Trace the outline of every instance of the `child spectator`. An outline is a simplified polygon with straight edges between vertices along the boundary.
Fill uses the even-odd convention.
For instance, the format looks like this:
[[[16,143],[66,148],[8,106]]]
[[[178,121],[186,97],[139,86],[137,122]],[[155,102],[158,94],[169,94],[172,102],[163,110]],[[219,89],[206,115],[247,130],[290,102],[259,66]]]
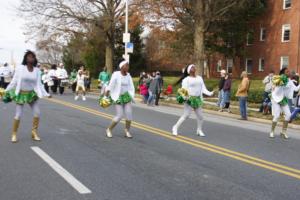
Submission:
[[[148,92],[148,88],[146,82],[144,82],[139,86],[140,92],[140,93],[143,97],[143,103],[145,103],[146,104],[148,100],[149,93]]]
[[[165,95],[167,96],[166,100],[169,101],[170,99],[170,95],[174,94],[173,93],[173,89],[172,85],[168,85],[166,90],[165,91]]]

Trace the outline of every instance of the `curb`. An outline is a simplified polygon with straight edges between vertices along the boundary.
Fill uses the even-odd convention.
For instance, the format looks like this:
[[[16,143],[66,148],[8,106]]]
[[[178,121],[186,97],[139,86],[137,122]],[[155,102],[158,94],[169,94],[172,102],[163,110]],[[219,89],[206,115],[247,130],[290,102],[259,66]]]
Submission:
[[[240,116],[241,115],[233,114],[232,114],[221,112],[205,109],[203,109],[204,113],[212,114],[221,116],[225,117],[229,117],[237,120]],[[262,119],[253,117],[248,117],[248,121],[253,122],[255,122],[265,124],[269,124],[271,127],[272,121],[270,120]],[[162,102],[160,102],[160,105],[170,107],[183,109],[183,106],[178,104]],[[289,123],[289,128],[296,129],[296,130],[300,130],[300,125],[290,124]],[[142,98],[141,98],[137,95],[135,98],[135,100],[142,100]],[[99,94],[100,93],[96,92],[93,91],[89,93],[95,94]],[[283,125],[281,121],[280,123],[279,121],[278,126],[282,126]]]
[[[241,115],[233,114],[232,114],[221,112],[205,109],[203,109],[204,113],[212,114],[221,116],[226,117],[230,117],[230,118],[238,120],[238,119],[240,116]],[[265,124],[269,124],[271,127],[272,121],[270,120],[263,119],[252,117],[248,117],[248,121],[253,122],[255,122]],[[183,106],[182,105],[178,105],[171,103],[169,103],[161,102],[160,105],[176,108],[183,108]],[[300,125],[290,124],[289,123],[289,128],[296,129],[296,130],[300,130]],[[282,126],[283,125],[281,121],[280,123],[279,121],[278,126]],[[135,98],[138,99],[140,98]]]

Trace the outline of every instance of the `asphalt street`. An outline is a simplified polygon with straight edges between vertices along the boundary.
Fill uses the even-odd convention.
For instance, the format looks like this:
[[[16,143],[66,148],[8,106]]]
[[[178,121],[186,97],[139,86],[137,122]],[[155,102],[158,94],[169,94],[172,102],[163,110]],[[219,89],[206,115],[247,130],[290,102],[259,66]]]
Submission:
[[[19,142],[15,144],[10,143],[10,135],[15,106],[13,103],[7,104],[0,102],[0,200],[137,200],[234,200],[300,200],[300,137],[299,130],[289,130],[291,139],[286,141],[278,137],[279,127],[275,139],[268,139],[269,124],[263,124],[251,122],[243,122],[233,119],[205,113],[204,131],[208,137],[202,138],[195,136],[196,122],[193,116],[184,123],[179,132],[181,136],[175,137],[170,134],[171,128],[183,111],[179,109],[167,107],[148,107],[137,102],[134,106],[134,122],[132,132],[134,139],[125,139],[123,131],[123,123],[114,128],[112,140],[105,137],[105,131],[114,113],[114,108],[102,109],[97,104],[97,97],[89,95],[87,101],[74,101],[73,95],[68,92],[63,96],[55,96],[51,99],[40,100],[40,105],[42,112],[41,123],[39,131],[43,142],[33,142],[30,137],[30,133],[32,117],[30,109],[26,107],[19,132]]]

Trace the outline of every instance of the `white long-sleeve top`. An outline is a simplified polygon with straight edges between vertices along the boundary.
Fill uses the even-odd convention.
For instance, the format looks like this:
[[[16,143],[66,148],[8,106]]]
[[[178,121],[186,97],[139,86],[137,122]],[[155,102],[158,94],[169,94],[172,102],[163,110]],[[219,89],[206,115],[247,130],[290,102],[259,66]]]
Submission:
[[[182,82],[182,88],[186,89],[188,92],[189,96],[194,96],[198,97],[199,95],[202,99],[204,94],[208,96],[212,96],[213,94],[213,92],[208,91],[203,80],[201,76],[197,76],[195,77],[187,76]]]
[[[68,77],[67,71],[63,68],[57,68],[56,73],[56,77],[59,79],[67,79]]]
[[[48,76],[51,78],[56,77],[57,79],[56,70],[54,69],[50,69],[48,73]]]
[[[116,71],[118,72],[114,72],[111,79],[109,84],[107,88],[107,91],[110,91],[111,98],[115,101],[117,101],[121,95],[127,92],[129,93],[133,100],[135,95],[135,90],[132,78],[130,74],[128,72],[126,76],[123,76],[120,71]]]
[[[51,81],[52,80],[50,76],[49,77],[49,72],[46,73],[42,75],[42,79],[43,83],[47,83]]]
[[[42,98],[46,96],[51,96],[45,91],[44,87],[41,82],[41,73],[39,69],[35,67],[34,66],[33,72],[29,72],[26,66],[21,65],[23,66],[18,66],[15,71],[15,73],[11,82],[6,89],[6,91],[8,91],[12,89],[15,89],[15,94],[17,95],[19,94],[21,90],[27,91],[34,90],[39,98]]]

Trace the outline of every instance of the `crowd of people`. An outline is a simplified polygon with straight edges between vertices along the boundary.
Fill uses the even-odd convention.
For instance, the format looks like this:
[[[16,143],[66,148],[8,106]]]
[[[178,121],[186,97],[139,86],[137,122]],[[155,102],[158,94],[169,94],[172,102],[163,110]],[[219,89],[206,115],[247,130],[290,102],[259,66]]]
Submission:
[[[85,102],[86,98],[86,90],[90,90],[91,81],[90,80],[90,75],[89,71],[84,68],[84,66],[80,67],[80,69],[79,70],[73,69],[69,76],[67,71],[62,63],[61,62],[58,66],[54,64],[49,68],[46,66],[41,67],[41,72],[42,82],[44,86],[46,91],[49,93],[56,94],[59,92],[60,96],[64,94],[65,88],[71,88],[73,92],[74,94],[75,92],[75,100],[78,100],[80,92],[82,97],[82,98]]]
[[[140,78],[138,82],[138,87],[140,94],[143,98],[143,103],[148,105],[149,106],[157,106],[159,105],[159,101],[162,95],[165,95],[167,100],[169,100],[170,96],[173,92],[173,87],[172,85],[168,85],[166,89],[164,91],[164,80],[159,71],[151,73],[142,72],[140,76]]]

